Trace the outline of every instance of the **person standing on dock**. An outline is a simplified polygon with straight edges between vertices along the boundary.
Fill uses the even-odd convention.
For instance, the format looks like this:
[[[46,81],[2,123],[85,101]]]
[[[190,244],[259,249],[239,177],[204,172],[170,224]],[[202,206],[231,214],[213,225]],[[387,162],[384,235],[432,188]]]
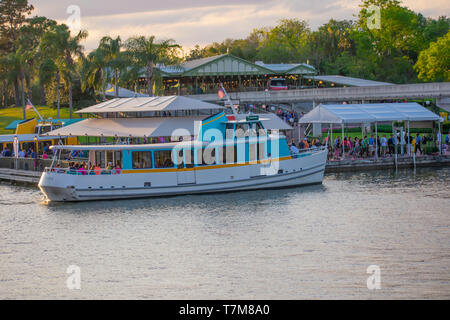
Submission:
[[[450,150],[450,130],[449,132],[445,137],[446,151],[449,152]]]
[[[415,141],[415,146],[414,153],[417,154],[417,150],[419,150],[420,154],[419,152],[420,156],[422,154],[421,145],[421,140],[422,140],[419,133],[417,133]]]
[[[369,157],[371,157],[375,156],[375,141],[373,133],[369,139],[368,138],[369,148]]]
[[[386,136],[387,135],[383,135],[380,142],[381,148],[381,153],[383,157],[386,157],[388,142]]]

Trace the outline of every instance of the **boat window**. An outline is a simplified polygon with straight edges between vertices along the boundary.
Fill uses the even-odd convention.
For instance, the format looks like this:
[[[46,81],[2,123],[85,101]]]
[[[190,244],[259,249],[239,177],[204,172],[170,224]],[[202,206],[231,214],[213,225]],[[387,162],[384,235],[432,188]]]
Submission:
[[[222,153],[220,158],[222,159],[222,163],[228,163],[226,164],[235,163],[236,161],[236,153],[235,146],[227,146],[222,148],[221,149],[221,153]]]
[[[208,148],[204,149],[198,149],[197,152],[198,152],[197,165],[200,166],[214,164],[216,160],[216,155],[215,148]]]
[[[170,168],[174,167],[174,164],[172,160],[172,152],[168,150],[166,151],[154,151],[155,164],[155,168]]]
[[[203,159],[204,163],[208,165],[210,164],[214,164],[216,161],[216,152],[215,148],[205,148],[203,154]]]
[[[242,138],[246,137],[250,135],[250,127],[248,123],[243,123],[245,124],[238,124],[236,127],[236,137],[238,138]]]
[[[122,168],[122,151],[115,151],[114,154],[114,162],[115,168]],[[150,155],[150,159],[151,161],[151,157]]]
[[[255,161],[256,159],[256,144],[248,144],[249,152],[249,159],[247,160],[251,161]]]
[[[193,168],[194,166],[194,150],[192,149],[186,149],[184,150],[185,156],[185,164],[186,168]]]
[[[256,127],[257,135],[260,136],[264,136],[266,135],[266,131],[265,130],[259,122],[256,123]]]
[[[132,152],[132,157],[133,167],[134,169],[147,168],[152,168],[152,158],[151,153],[150,151],[147,151],[143,152]]]
[[[266,159],[267,155],[266,154],[266,147],[265,143],[260,143],[256,146],[258,146],[258,152],[257,150],[258,160],[262,160]]]

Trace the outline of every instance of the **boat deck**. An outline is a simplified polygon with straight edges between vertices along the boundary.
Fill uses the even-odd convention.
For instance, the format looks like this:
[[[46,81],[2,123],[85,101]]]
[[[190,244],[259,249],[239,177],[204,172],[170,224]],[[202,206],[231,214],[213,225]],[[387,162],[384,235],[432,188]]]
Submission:
[[[334,173],[352,171],[375,170],[389,169],[414,167],[414,159],[409,157],[398,157],[396,166],[394,158],[368,159],[358,159],[356,160],[348,159],[336,161],[328,161],[326,166],[325,173]],[[6,168],[0,168],[0,180],[13,183],[24,184],[37,185],[42,173],[41,171],[36,171],[16,169]],[[450,166],[450,155],[428,155],[426,156],[415,157],[415,167],[427,167]]]

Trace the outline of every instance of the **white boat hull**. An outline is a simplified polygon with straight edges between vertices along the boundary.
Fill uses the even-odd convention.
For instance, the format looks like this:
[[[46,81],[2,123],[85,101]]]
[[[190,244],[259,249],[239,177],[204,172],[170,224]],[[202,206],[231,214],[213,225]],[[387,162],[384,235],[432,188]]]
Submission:
[[[280,161],[275,161],[270,163],[222,166],[202,167],[190,169],[142,172],[133,171],[121,174],[105,175],[73,175],[48,171],[43,173],[39,183],[39,187],[48,200],[57,202],[70,201],[79,201],[152,197],[237,191],[263,189],[281,188],[322,183],[328,151],[324,150],[295,158],[291,158]]]

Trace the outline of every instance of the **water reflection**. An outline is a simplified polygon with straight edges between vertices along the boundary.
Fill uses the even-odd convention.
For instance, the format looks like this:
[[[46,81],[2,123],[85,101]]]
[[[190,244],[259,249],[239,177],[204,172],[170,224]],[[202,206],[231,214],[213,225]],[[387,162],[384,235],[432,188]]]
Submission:
[[[449,206],[450,168],[417,169],[415,175],[413,170],[352,172],[326,175],[323,185],[284,189],[113,201],[100,201],[41,205],[42,196],[37,188],[19,187],[0,183],[0,298],[64,298],[128,299],[145,297],[151,299],[259,299],[346,298],[350,299],[437,298],[450,298],[449,274],[450,264],[450,225]],[[83,270],[82,290],[75,295],[65,287],[66,269],[69,264],[78,264]],[[373,264],[380,265],[382,272],[382,290],[373,292],[366,289],[366,268]]]

